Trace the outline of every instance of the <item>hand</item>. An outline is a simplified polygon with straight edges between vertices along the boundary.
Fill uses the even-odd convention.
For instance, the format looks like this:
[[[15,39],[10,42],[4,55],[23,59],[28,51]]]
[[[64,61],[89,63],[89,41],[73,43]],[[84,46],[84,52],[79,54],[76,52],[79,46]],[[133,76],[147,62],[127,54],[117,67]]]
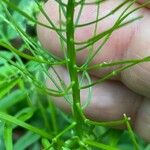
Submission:
[[[97,120],[103,121],[114,120],[122,118],[124,113],[131,117],[134,129],[138,134],[146,140],[150,142],[150,62],[144,62],[146,63],[141,63],[126,70],[121,72],[118,76],[111,80],[98,84],[93,87],[93,94],[92,99],[89,106],[86,108],[85,112],[88,117]],[[144,8],[137,11],[131,15],[130,19],[137,16],[141,15],[145,16],[143,18],[120,29],[114,32],[108,41],[102,49],[100,53],[97,54],[91,64],[98,64],[104,62],[108,62],[126,59],[136,59],[145,57],[150,55],[150,9]],[[46,49],[50,50],[58,56],[63,57],[63,56],[59,39],[55,32],[44,27],[38,26],[37,29],[38,36],[41,42]],[[83,7],[83,12],[79,22],[80,24],[89,22],[95,20],[96,16],[96,12],[97,6],[87,5]],[[45,5],[45,10],[50,18],[56,23],[59,24],[59,11],[58,7],[57,2],[49,0]],[[81,28],[77,28],[75,35],[76,41],[84,41],[89,38],[93,36],[94,26],[96,25],[91,25]],[[98,24],[97,34],[111,27],[125,7],[122,8],[114,14],[105,19]],[[120,4],[120,0],[110,0],[103,3],[100,7],[99,13],[101,17],[109,12],[114,8]],[[106,69],[96,70],[92,70],[90,73],[92,79],[95,80],[112,71],[118,67],[110,67]],[[78,53],[77,57],[78,61],[78,64],[83,64],[87,56],[88,50],[86,49]],[[59,67],[57,70],[60,74],[64,80],[68,80],[69,76],[67,72],[64,68]],[[60,107],[64,109],[68,109],[68,108],[64,101],[57,98],[56,102]],[[81,93],[81,98],[83,102],[86,98],[88,91],[84,90]],[[40,21],[48,24],[46,19],[43,15],[39,15],[39,19]],[[99,41],[95,46],[99,46],[102,41]],[[134,4],[133,8],[138,6],[140,4]],[[76,13],[78,9],[77,7]]]

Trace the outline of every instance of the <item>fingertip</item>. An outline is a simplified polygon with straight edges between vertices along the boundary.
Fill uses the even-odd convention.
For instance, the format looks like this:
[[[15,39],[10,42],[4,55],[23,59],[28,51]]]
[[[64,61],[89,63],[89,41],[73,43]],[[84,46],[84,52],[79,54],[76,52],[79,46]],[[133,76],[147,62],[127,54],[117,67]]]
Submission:
[[[150,55],[150,30],[149,26],[150,22],[150,14],[147,10],[144,14],[144,18],[143,19],[140,23],[129,46],[124,58],[127,59],[137,59],[142,60],[143,58],[143,61],[127,69],[121,73],[122,82],[129,88],[135,92],[146,97],[150,97],[150,62],[146,61],[149,57]]]
[[[91,95],[93,96],[89,99],[89,103],[85,109],[84,110],[87,117],[93,119],[91,120],[104,121],[109,121],[121,119],[123,118],[123,113],[127,114],[127,116],[131,117],[133,123],[137,111],[140,105],[142,98],[141,96],[136,94],[124,86],[121,82],[115,81],[108,81],[100,84],[98,84],[92,87]],[[57,67],[56,72],[60,75],[61,78],[65,83],[67,86],[69,83],[69,75],[66,69],[62,67]],[[70,111],[70,107],[67,103],[65,99],[63,98],[57,97],[59,98],[54,98],[54,102],[63,110],[68,111],[66,112]],[[81,102],[83,106],[87,101],[89,97],[88,95],[89,93],[89,89],[83,89],[85,90],[81,90]],[[47,79],[47,84],[49,88],[53,88],[52,81],[48,80]],[[97,79],[91,76],[91,80],[94,81]],[[51,71],[53,70],[50,70],[50,74],[53,75]],[[85,85],[87,84],[86,82]]]
[[[137,114],[137,117],[135,123],[135,130],[142,138],[148,142],[150,142],[150,99],[146,98],[148,99],[146,99],[143,101]]]

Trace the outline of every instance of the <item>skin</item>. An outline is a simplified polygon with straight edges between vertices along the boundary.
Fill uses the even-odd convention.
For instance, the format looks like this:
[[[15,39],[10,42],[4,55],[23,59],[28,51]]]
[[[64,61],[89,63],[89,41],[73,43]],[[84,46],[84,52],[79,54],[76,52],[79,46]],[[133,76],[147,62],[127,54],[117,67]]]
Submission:
[[[150,75],[150,62],[141,63],[122,72],[116,77],[111,80],[98,84],[93,87],[93,96],[91,101],[89,105],[85,110],[85,114],[90,118],[100,121],[116,120],[122,118],[124,113],[131,117],[132,124],[135,131],[144,139],[150,143]],[[150,11],[148,8],[144,8],[137,11],[129,17],[130,19],[137,16],[141,15],[145,16],[143,18],[133,23],[118,30],[113,33],[108,41],[102,49],[100,53],[98,53],[90,65],[117,60],[142,58],[150,55]],[[49,50],[53,53],[60,57],[63,57],[59,40],[58,36],[53,31],[37,25],[37,31],[39,39],[44,47]],[[57,24],[59,24],[58,10],[58,6],[56,2],[50,0],[45,4],[44,8],[50,18]],[[86,27],[77,29],[75,33],[75,37],[76,41],[83,41],[89,39],[93,35],[94,25],[91,25]],[[80,24],[95,20],[96,14],[96,6],[89,5],[84,7],[82,16],[79,22]],[[124,8],[119,10],[119,11],[98,24],[97,34],[107,29],[112,26],[115,21],[118,17],[120,13]],[[111,10],[116,6],[120,4],[119,0],[109,0],[101,5],[99,14],[103,16]],[[117,68],[115,67],[108,67],[110,68],[99,70],[92,70],[90,73],[92,79],[94,80]],[[69,76],[65,68],[60,67],[56,67],[56,69],[66,83],[69,82]],[[68,104],[61,98],[55,98],[55,103],[64,110],[66,111],[70,110]],[[87,48],[77,54],[77,60],[79,65],[83,64],[87,55]],[[87,90],[81,90],[81,100],[83,104],[87,97]],[[40,14],[38,18],[42,22],[48,24],[46,19]],[[51,87],[53,86],[51,82],[52,81],[48,81],[48,86]],[[103,41],[100,40],[95,46],[96,47]],[[134,4],[133,8],[138,6],[141,4]],[[76,8],[76,14],[79,8]],[[141,0],[140,3],[144,2]]]

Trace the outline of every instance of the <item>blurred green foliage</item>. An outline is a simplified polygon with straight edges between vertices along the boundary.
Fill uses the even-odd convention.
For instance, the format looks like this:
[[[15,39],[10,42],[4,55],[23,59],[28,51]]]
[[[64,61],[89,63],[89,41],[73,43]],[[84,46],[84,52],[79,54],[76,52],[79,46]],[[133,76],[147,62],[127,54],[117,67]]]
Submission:
[[[45,79],[45,74],[44,69],[48,68],[48,66],[44,64],[40,64],[34,61],[24,59],[13,52],[1,46],[0,49],[0,119],[0,150],[12,150],[10,149],[19,150],[24,150],[29,149],[36,150],[40,150],[43,142],[41,142],[42,136],[47,136],[52,137],[56,135],[66,127],[72,120],[71,116],[65,114],[57,108],[53,104],[42,90],[36,86],[38,80],[38,84],[43,84]],[[29,21],[24,17],[17,12],[5,5],[11,15],[12,19],[7,16],[2,5],[1,6],[2,2],[0,2],[0,40],[5,41],[10,43],[20,51],[26,50],[27,53],[33,53],[26,49],[26,40],[23,40],[20,34],[16,30],[12,20],[13,19],[21,29],[29,35],[36,44],[37,42],[37,49],[41,46],[36,36],[32,32],[27,33],[27,27],[31,28],[30,32],[35,29],[35,23]],[[118,148],[122,150],[134,150],[133,144],[129,138],[128,131],[124,130],[118,130],[109,128],[99,127],[94,127],[93,135],[96,137],[98,142],[102,142],[111,146],[114,146],[118,145]],[[33,0],[11,0],[16,6],[20,8],[24,11],[30,16],[36,17],[36,15],[39,10],[37,6]],[[150,150],[150,145],[147,144],[138,137],[137,136],[137,140],[141,150]],[[53,58],[50,54],[44,53],[43,49],[35,52],[36,54],[41,55],[46,58]],[[72,135],[72,131],[66,133],[63,137],[64,141]],[[60,141],[60,145],[65,144]],[[61,149],[67,150],[65,147]],[[44,2],[40,1],[41,5]],[[55,149],[59,149],[58,147]]]

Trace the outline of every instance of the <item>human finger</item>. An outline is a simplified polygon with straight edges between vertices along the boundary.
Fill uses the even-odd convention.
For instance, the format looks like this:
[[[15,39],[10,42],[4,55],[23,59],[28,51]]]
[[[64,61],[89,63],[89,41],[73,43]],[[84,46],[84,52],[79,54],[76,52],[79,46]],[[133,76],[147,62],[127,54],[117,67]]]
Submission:
[[[135,23],[129,25],[125,27],[114,32],[110,38],[101,51],[101,52],[96,55],[91,64],[96,64],[104,62],[108,62],[126,59],[130,58],[131,59],[143,58],[144,57],[149,56],[150,51],[149,36],[149,28],[150,12],[146,9],[142,9],[135,12],[130,18],[136,17],[140,15],[144,15],[143,19]],[[142,67],[133,67],[122,73],[120,79],[131,89],[138,93],[149,97],[150,81],[149,83],[149,71],[142,71],[145,70],[149,70],[150,66],[150,63],[142,64]],[[55,32],[49,30],[45,28],[38,27],[37,29],[40,40],[45,47],[52,50],[58,56],[62,57],[61,45],[58,37]],[[81,41],[85,40],[89,38],[93,35],[94,25],[93,25],[78,29],[77,28],[75,35],[77,41]],[[95,11],[97,6],[84,6],[83,13],[80,20],[80,23],[85,23],[94,20],[96,15]],[[48,1],[45,6],[45,9],[48,15],[56,23],[60,22],[58,20],[59,16],[58,12],[58,5],[52,1]],[[121,11],[121,10],[104,20],[98,26],[98,33],[104,31],[113,25],[113,24],[118,17]],[[111,0],[101,5],[100,13],[102,16],[109,12],[107,10],[112,10],[114,7],[119,5],[120,1],[115,1]],[[112,71],[116,69],[116,67],[109,67],[105,69],[92,70],[91,73],[92,74],[99,77]],[[88,50],[86,49],[77,53],[78,63],[83,64],[88,54]],[[41,20],[46,23],[46,19],[41,15]],[[98,45],[100,45],[102,41],[98,41]],[[137,7],[136,3],[133,7]]]

